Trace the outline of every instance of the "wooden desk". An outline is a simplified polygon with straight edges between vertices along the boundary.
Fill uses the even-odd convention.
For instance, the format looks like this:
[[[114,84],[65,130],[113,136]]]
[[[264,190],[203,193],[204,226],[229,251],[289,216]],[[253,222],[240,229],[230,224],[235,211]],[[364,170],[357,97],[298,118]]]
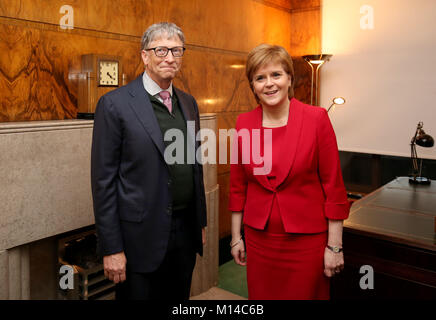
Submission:
[[[332,280],[331,299],[355,298],[397,298],[436,299],[436,235],[434,229],[434,221],[436,214],[436,180],[429,186],[410,186],[407,177],[400,177],[352,204],[350,216],[344,223],[344,248],[345,268],[343,272]],[[360,280],[366,273],[358,273],[362,265],[370,265],[374,271],[374,289],[360,289]]]

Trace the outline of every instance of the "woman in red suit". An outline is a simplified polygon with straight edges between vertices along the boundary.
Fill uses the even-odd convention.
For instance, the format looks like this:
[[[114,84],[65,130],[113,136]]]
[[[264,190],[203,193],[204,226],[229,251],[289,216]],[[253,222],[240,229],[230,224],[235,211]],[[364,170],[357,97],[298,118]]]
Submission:
[[[249,52],[246,69],[246,75],[259,106],[252,111],[239,115],[236,124],[237,136],[233,144],[233,150],[238,156],[237,164],[231,164],[229,208],[232,213],[232,231],[231,252],[237,265],[247,265],[248,299],[329,299],[329,278],[343,270],[342,234],[343,222],[349,215],[349,206],[342,177],[335,134],[325,109],[304,104],[293,97],[293,81],[294,75],[292,59],[283,47],[263,44]],[[259,147],[263,154],[263,163],[259,163],[259,157],[253,157]],[[247,149],[246,131],[250,133],[251,143]],[[255,145],[257,131],[260,135],[260,145]],[[241,235],[242,223],[244,227],[244,240]]]

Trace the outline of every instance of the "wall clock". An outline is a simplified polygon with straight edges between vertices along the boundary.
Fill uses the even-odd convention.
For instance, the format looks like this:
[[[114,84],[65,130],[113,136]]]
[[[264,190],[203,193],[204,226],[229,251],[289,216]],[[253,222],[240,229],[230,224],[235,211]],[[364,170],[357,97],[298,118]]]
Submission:
[[[106,60],[100,59],[102,60],[98,60],[98,85],[101,86],[112,86],[117,87],[119,82],[119,61],[117,60]]]
[[[122,65],[120,56],[93,54],[82,55],[82,71],[79,78],[78,103],[78,111],[77,118],[84,119],[93,119],[95,108],[99,98],[106,93],[115,89],[120,86],[120,84],[124,85],[125,79],[122,75]]]

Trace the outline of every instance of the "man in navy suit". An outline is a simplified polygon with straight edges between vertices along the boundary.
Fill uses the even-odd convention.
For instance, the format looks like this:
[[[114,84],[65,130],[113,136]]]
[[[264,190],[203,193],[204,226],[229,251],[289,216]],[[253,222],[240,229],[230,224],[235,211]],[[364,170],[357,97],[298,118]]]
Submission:
[[[187,121],[195,122],[195,135],[199,129],[199,111],[195,98],[171,85],[181,66],[184,49],[184,35],[181,29],[172,23],[159,23],[148,27],[141,40],[141,56],[145,66],[145,72],[129,84],[102,96],[98,103],[95,114],[91,160],[91,181],[99,251],[103,257],[105,276],[117,284],[116,299],[189,299],[192,275],[197,253],[201,254],[205,241],[206,209],[202,167],[199,163],[186,160],[195,156],[186,153],[199,149],[199,143],[189,133]],[[167,162],[165,148],[175,141],[166,141],[165,134],[169,129],[178,129],[184,134],[183,149],[183,161]]]

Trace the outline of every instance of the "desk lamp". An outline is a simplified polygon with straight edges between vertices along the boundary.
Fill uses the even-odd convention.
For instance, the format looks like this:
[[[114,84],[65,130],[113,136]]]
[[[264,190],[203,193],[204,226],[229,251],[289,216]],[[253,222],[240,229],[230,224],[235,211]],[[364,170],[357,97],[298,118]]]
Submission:
[[[418,168],[418,158],[416,149],[416,145],[423,147],[434,147],[434,139],[429,135],[424,132],[423,127],[423,122],[419,122],[414,136],[411,141],[411,153],[412,171],[412,175],[409,179],[409,183],[414,184],[428,185],[432,182],[430,179],[421,176],[422,166],[422,158]]]
[[[311,88],[311,105],[313,105],[313,95],[314,96],[313,92],[314,82],[315,84],[315,103],[314,105],[318,105],[318,94],[319,72],[319,68],[327,61],[329,61],[332,56],[331,54],[319,54],[317,55],[304,55],[303,58],[310,66],[312,71]],[[315,72],[314,66],[316,66],[316,70]],[[315,77],[315,82],[314,79],[314,75]]]
[[[327,112],[329,112],[331,108],[335,105],[341,105],[345,104],[346,101],[345,100],[343,97],[336,97],[331,101],[333,102],[327,110]]]

